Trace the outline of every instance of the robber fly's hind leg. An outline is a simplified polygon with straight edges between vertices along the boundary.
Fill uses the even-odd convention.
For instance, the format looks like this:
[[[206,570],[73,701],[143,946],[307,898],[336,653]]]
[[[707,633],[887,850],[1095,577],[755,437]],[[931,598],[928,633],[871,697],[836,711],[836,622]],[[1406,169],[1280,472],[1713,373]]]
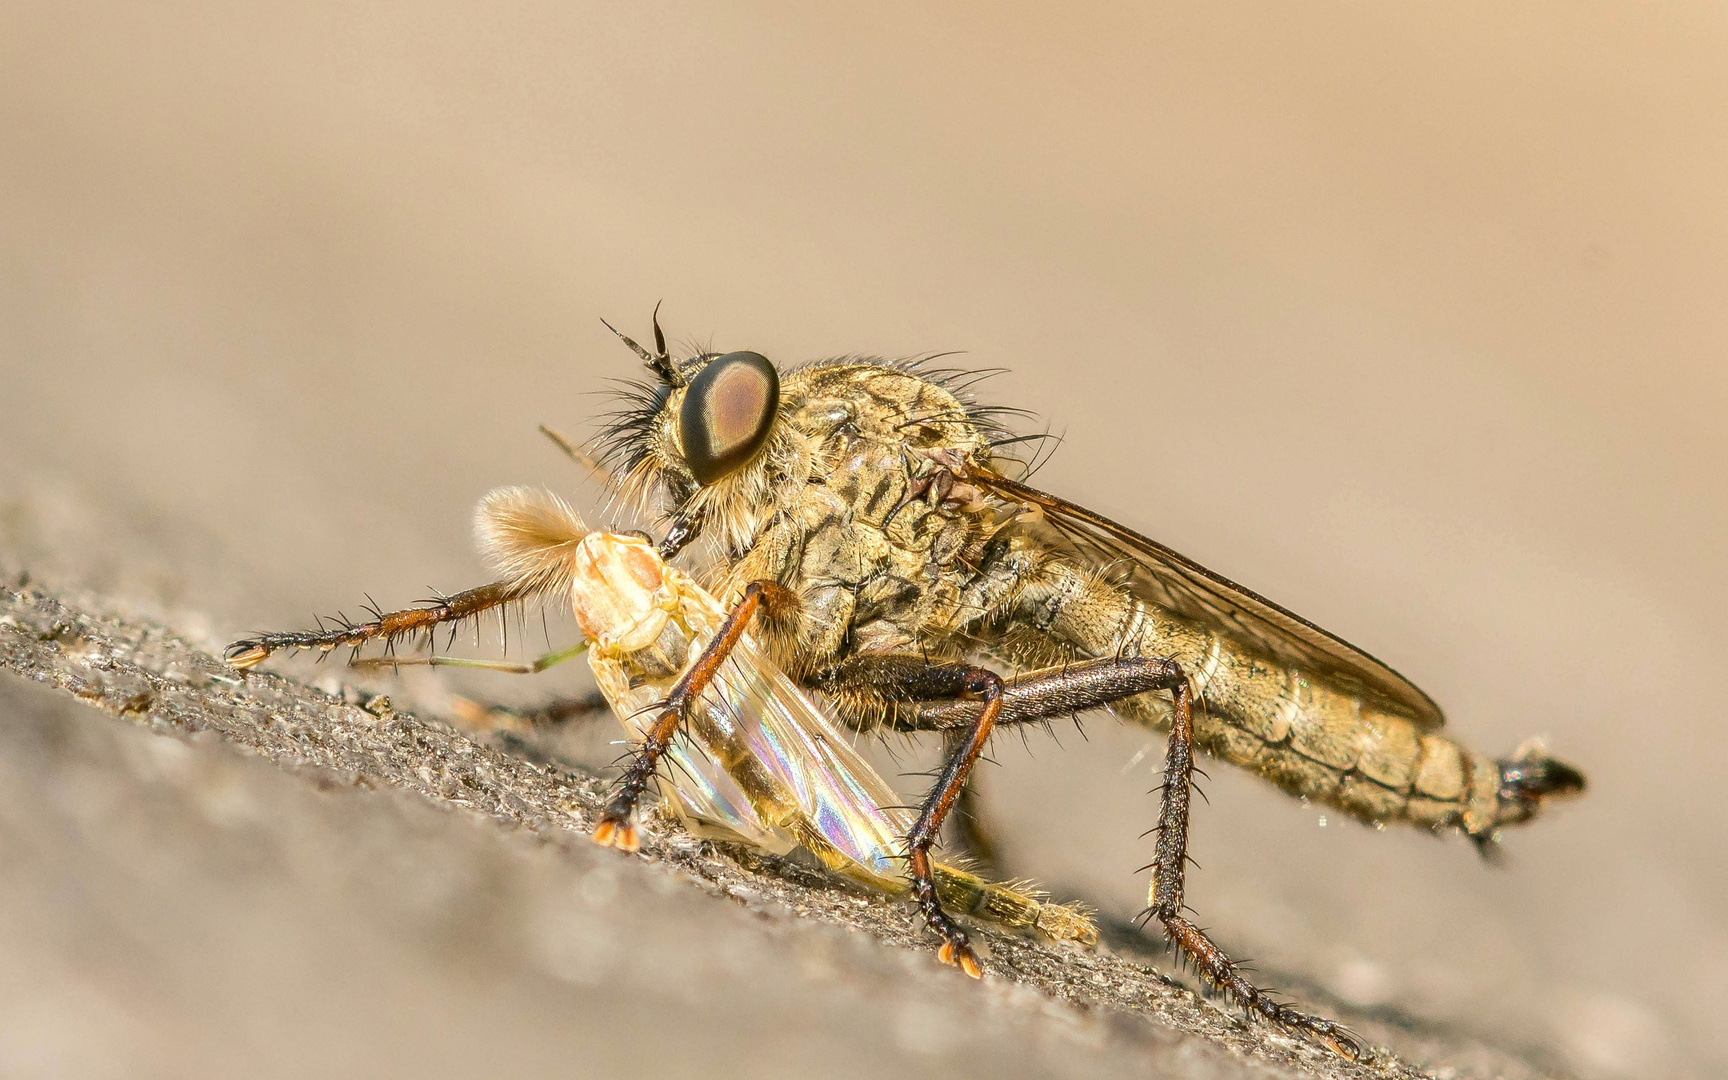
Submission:
[[[421,633],[429,633],[440,624],[455,623],[526,597],[526,593],[512,582],[494,582],[412,608],[386,613],[374,612],[375,619],[361,624],[343,620],[335,627],[311,631],[268,633],[234,642],[225,651],[226,661],[238,668],[252,668],[278,651],[307,649],[327,653],[337,648],[350,648],[357,651],[368,642],[381,639],[389,643]]]
[[[1166,936],[1193,962],[1204,981],[1228,993],[1245,1009],[1283,1027],[1312,1035],[1352,1060],[1361,1059],[1361,1046],[1352,1034],[1334,1022],[1299,1011],[1274,999],[1243,977],[1239,963],[1231,960],[1202,930],[1183,916],[1184,880],[1192,787],[1194,745],[1191,691],[1185,678],[1171,689],[1173,701],[1171,732],[1167,752],[1148,916],[1160,920]]]
[[[762,580],[748,584],[738,605],[730,612],[710,642],[673,687],[617,785],[592,834],[595,842],[633,853],[639,847],[639,836],[630,818],[655,774],[659,763],[683,721],[685,709],[705,692],[759,610],[776,619],[796,609],[797,596],[776,582]]]
[[[1019,676],[1006,686],[991,722],[996,726],[1040,722],[1101,707],[1148,691],[1168,691],[1172,698],[1172,725],[1166,760],[1153,879],[1147,916],[1158,919],[1168,939],[1192,960],[1204,981],[1225,991],[1249,1011],[1286,1028],[1314,1036],[1353,1060],[1361,1057],[1361,1044],[1339,1024],[1300,1012],[1273,999],[1242,976],[1241,968],[1184,915],[1183,896],[1193,772],[1194,740],[1191,687],[1179,664],[1166,658],[1128,656],[1082,662]],[[903,730],[972,731],[990,705],[951,700],[923,702],[893,710],[892,725]],[[860,694],[892,699],[883,679],[837,669],[821,681]]]

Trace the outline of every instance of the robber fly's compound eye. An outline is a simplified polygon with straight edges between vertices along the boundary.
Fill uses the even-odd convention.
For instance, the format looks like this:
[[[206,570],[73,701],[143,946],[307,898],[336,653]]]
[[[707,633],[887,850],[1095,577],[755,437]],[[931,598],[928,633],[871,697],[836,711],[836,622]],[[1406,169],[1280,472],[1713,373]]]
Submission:
[[[759,353],[744,351],[715,356],[689,383],[679,413],[679,431],[687,464],[697,483],[705,486],[727,476],[749,461],[767,439],[780,402],[778,374],[770,362]]]

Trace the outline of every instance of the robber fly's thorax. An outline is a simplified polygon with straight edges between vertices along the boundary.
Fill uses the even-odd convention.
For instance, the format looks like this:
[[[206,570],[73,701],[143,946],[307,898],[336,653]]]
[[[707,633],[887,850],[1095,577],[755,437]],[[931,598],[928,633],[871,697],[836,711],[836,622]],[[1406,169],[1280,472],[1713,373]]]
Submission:
[[[734,490],[780,493],[778,512],[744,511],[764,523],[742,559],[734,558],[722,591],[731,595],[759,576],[781,581],[801,596],[803,630],[775,658],[795,670],[806,670],[845,654],[921,648],[956,629],[968,607],[967,586],[994,526],[968,499],[931,498],[918,489],[934,455],[975,453],[985,441],[961,402],[949,392],[915,374],[873,364],[835,364],[802,369],[785,377],[779,423],[803,452],[786,457],[803,470],[799,477],[775,476]]]

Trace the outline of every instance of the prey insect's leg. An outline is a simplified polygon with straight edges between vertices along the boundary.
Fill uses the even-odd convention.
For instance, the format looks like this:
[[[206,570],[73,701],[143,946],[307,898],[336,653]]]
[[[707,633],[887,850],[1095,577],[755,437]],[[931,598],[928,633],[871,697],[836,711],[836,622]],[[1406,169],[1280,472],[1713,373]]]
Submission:
[[[406,658],[388,657],[367,658],[351,662],[350,666],[360,668],[396,668],[406,666],[444,666],[488,670],[517,674],[536,674],[581,655],[588,649],[589,643],[584,641],[570,648],[546,654],[529,663],[515,663],[459,657],[439,656]]]
[[[496,705],[489,706],[454,694],[448,700],[448,706],[457,719],[471,731],[487,734],[497,731],[520,733],[534,728],[560,724],[568,721],[593,717],[608,711],[610,702],[597,690],[579,697],[559,698],[540,706],[525,709]]]
[[[242,669],[256,666],[278,650],[315,649],[325,653],[341,646],[359,650],[366,642],[381,638],[390,642],[405,636],[428,631],[440,624],[458,622],[525,597],[527,593],[510,582],[494,582],[414,608],[379,614],[371,621],[357,624],[344,621],[333,629],[265,634],[234,642],[224,652],[229,664]]]
[[[705,692],[743,635],[752,617],[763,609],[771,616],[784,614],[797,604],[796,595],[774,582],[763,580],[748,584],[738,605],[731,611],[707,646],[672,688],[657,717],[617,785],[592,834],[596,842],[632,853],[639,848],[639,837],[630,819],[633,811],[656,772],[657,766],[682,722],[685,709]]]

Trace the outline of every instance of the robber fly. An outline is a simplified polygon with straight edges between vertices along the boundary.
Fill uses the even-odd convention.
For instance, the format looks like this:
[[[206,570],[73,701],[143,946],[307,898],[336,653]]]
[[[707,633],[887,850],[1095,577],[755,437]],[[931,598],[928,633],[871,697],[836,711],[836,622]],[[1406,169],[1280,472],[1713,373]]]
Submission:
[[[740,843],[774,855],[802,847],[835,873],[883,892],[904,893],[909,887],[902,848],[913,819],[896,794],[815,704],[743,634],[737,638],[701,691],[691,696],[663,753],[668,767],[655,775],[663,802],[697,836]],[[690,576],[667,564],[642,536],[591,531],[565,502],[549,492],[510,486],[488,493],[476,510],[475,525],[482,552],[515,594],[569,602],[584,640],[524,664],[442,655],[352,658],[356,667],[455,666],[533,674],[586,654],[598,688],[634,743],[642,741],[716,634],[738,634],[743,626]],[[1096,928],[1089,916],[1070,906],[1046,902],[1022,885],[990,882],[962,869],[937,864],[933,870],[942,902],[1012,930],[1034,930],[1057,940],[1095,941]],[[635,825],[602,820],[594,839],[629,852],[640,847]],[[272,651],[260,643],[239,643],[229,653],[235,667],[253,667]]]
[[[1249,768],[1288,792],[1375,824],[1400,821],[1493,844],[1501,827],[1534,818],[1547,799],[1583,791],[1583,774],[1530,744],[1507,759],[1483,758],[1440,733],[1444,715],[1428,696],[1385,664],[1308,621],[1127,527],[1029,484],[1001,411],[974,403],[967,375],[920,362],[850,357],[811,363],[783,372],[758,352],[702,353],[674,360],[655,319],[653,352],[619,335],[649,368],[650,380],[630,387],[595,444],[627,495],[662,516],[665,559],[699,539],[715,566],[711,587],[736,629],[754,621],[756,647],[800,685],[824,693],[838,718],[853,730],[944,731],[951,753],[903,839],[911,894],[950,961],[977,973],[967,933],[944,908],[929,853],[994,729],[1108,708],[1127,721],[1169,733],[1147,912],[1207,983],[1228,993],[1248,1012],[1357,1056],[1360,1046],[1338,1026],[1270,998],[1184,912],[1184,877],[1195,752]],[[743,633],[717,633],[681,679],[618,783],[599,828],[621,836],[668,749],[683,708],[698,697]],[[235,646],[241,659],[291,645],[329,648],[469,616],[526,596],[523,582],[506,579],[424,608],[321,634],[273,635]]]

